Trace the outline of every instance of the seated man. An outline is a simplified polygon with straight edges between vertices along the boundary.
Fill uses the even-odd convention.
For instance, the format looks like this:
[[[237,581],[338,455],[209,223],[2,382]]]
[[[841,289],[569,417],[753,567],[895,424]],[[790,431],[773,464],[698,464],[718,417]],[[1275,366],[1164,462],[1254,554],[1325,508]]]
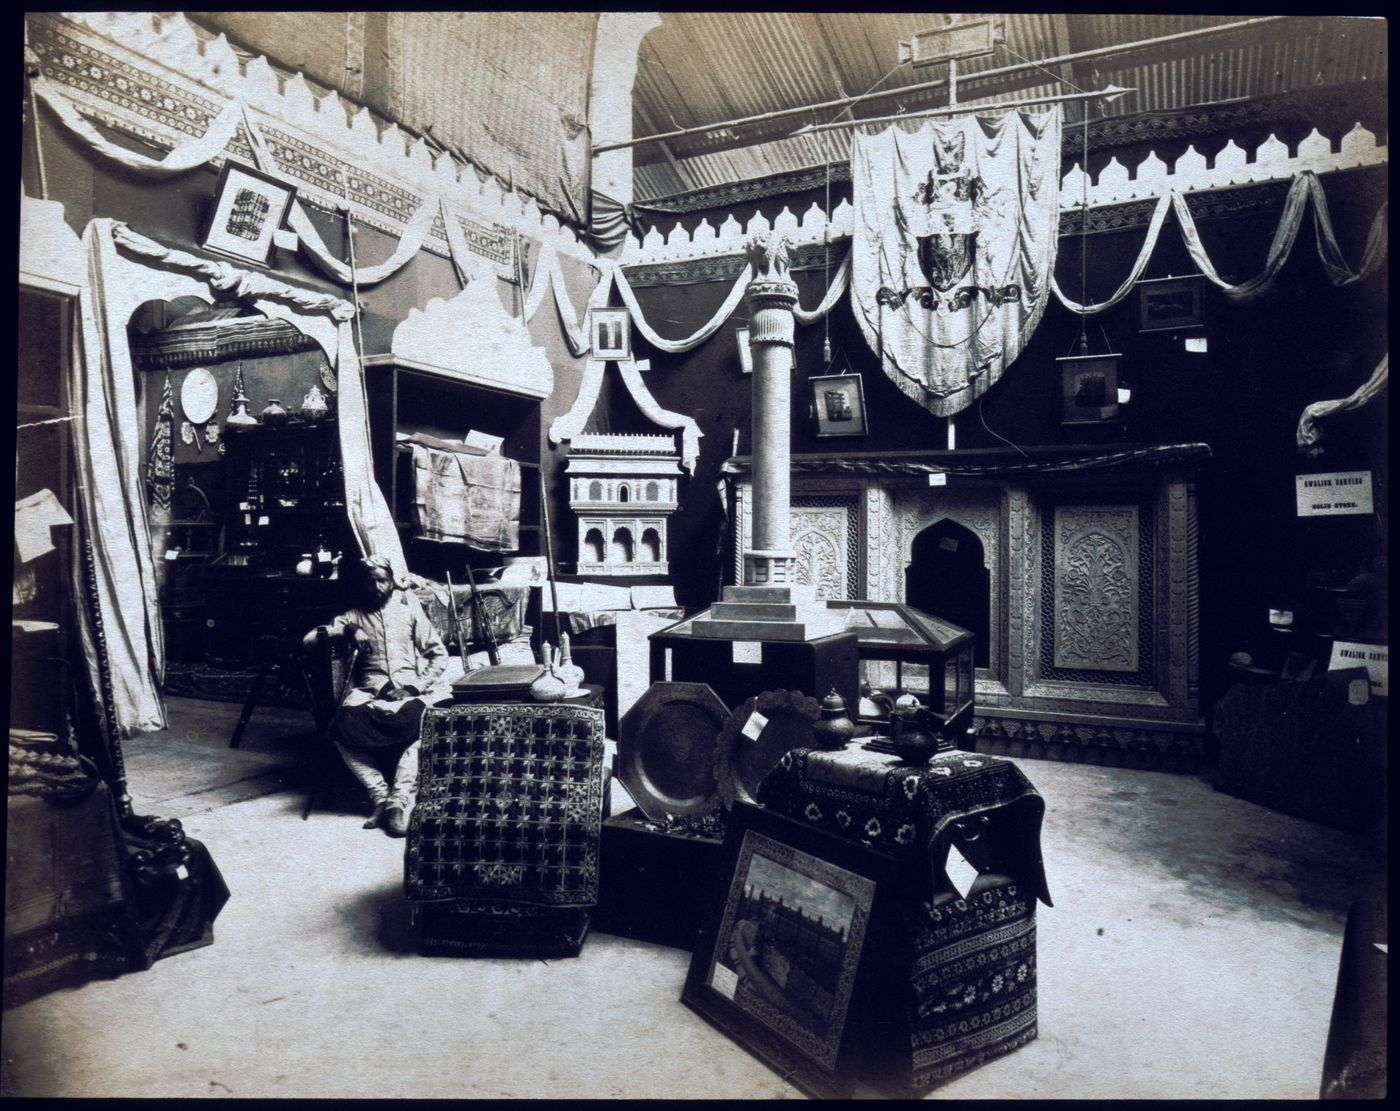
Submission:
[[[349,585],[360,605],[335,618],[327,627],[331,636],[353,635],[358,651],[351,685],[331,726],[331,735],[348,767],[368,792],[373,811],[364,828],[382,826],[390,836],[401,837],[407,834],[407,814],[416,791],[420,725],[426,706],[451,700],[451,681],[461,675],[461,662],[451,656],[414,595],[397,582],[388,559],[373,555],[345,567],[352,580]],[[398,757],[391,786],[377,764],[387,753]]]

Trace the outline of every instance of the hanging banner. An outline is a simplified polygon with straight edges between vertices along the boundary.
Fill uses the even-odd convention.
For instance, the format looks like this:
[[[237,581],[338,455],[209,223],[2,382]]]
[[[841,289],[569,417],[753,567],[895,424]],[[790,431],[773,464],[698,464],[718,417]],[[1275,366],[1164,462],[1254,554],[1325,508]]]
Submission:
[[[948,416],[967,408],[1017,356],[1038,323],[1047,300],[1058,241],[1061,115],[1058,105],[1045,113],[976,115],[926,122],[912,134],[893,126],[877,134],[856,134],[851,158],[854,204],[851,285],[855,313],[868,343],[882,358],[885,373],[909,396],[937,415]]]

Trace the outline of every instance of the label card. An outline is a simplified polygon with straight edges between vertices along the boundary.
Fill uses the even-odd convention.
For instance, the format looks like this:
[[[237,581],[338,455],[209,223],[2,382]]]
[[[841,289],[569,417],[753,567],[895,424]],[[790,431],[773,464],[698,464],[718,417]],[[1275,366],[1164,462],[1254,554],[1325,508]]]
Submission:
[[[945,486],[947,483],[947,474],[942,472],[934,472],[928,474],[928,486]]]
[[[1350,705],[1364,705],[1369,702],[1370,694],[1369,682],[1365,680],[1355,680],[1348,684],[1348,700]]]
[[[732,642],[732,662],[738,664],[762,664],[762,643],[757,641],[741,641],[737,640]]]
[[[711,980],[711,985],[716,991],[727,999],[733,1000],[738,984],[738,977],[735,972],[722,964],[716,963]]]
[[[754,710],[741,731],[742,735],[752,740],[757,741],[768,722],[766,716]]]
[[[1369,673],[1371,695],[1378,697],[1388,697],[1388,646],[1355,642],[1334,641],[1327,670],[1336,670],[1353,667],[1366,667]]]
[[[1297,517],[1368,514],[1374,512],[1371,471],[1351,471],[1296,476]]]
[[[976,868],[960,853],[956,845],[950,845],[945,870],[960,898],[965,899],[973,884],[980,874]]]

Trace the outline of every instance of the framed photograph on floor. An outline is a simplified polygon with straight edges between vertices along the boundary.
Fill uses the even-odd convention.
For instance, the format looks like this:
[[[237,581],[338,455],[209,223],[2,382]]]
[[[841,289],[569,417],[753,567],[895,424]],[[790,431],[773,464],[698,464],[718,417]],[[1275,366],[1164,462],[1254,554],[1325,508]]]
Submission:
[[[815,376],[809,380],[813,393],[813,404],[816,412],[819,437],[864,436],[868,431],[862,381],[860,374]]]
[[[627,360],[631,358],[630,345],[630,314],[626,308],[593,308],[591,312],[591,334],[592,358],[603,360]]]
[[[1198,275],[1147,280],[1138,282],[1141,333],[1182,330],[1200,327],[1202,323],[1201,310],[1201,284]]]
[[[723,890],[717,889],[696,946],[681,1001],[804,1090],[823,1099],[848,1096],[855,1053],[848,1031],[867,994],[857,985],[883,943],[876,913],[877,893],[890,874],[891,858],[777,813],[740,801],[732,809],[722,868]]]
[[[209,221],[201,241],[203,248],[237,260],[262,266],[268,265],[275,233],[281,227],[296,193],[293,185],[229,159],[221,172]]]
[[[1097,424],[1115,420],[1119,415],[1118,373],[1121,358],[1119,354],[1062,357],[1056,360],[1060,366],[1062,379],[1062,423],[1067,425],[1080,424]]]

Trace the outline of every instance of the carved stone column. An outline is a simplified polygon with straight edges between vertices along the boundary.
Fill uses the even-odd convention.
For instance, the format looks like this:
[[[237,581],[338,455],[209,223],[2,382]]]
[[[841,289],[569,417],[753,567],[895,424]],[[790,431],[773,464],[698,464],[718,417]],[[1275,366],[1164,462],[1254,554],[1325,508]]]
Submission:
[[[754,586],[785,585],[792,583],[794,553],[790,546],[790,406],[791,374],[794,362],[794,309],[799,291],[789,276],[789,241],[785,236],[759,235],[748,242],[747,253],[755,274],[745,295],[750,314],[750,346],[753,358],[752,391],[753,510],[750,548],[744,552],[744,584]]]

